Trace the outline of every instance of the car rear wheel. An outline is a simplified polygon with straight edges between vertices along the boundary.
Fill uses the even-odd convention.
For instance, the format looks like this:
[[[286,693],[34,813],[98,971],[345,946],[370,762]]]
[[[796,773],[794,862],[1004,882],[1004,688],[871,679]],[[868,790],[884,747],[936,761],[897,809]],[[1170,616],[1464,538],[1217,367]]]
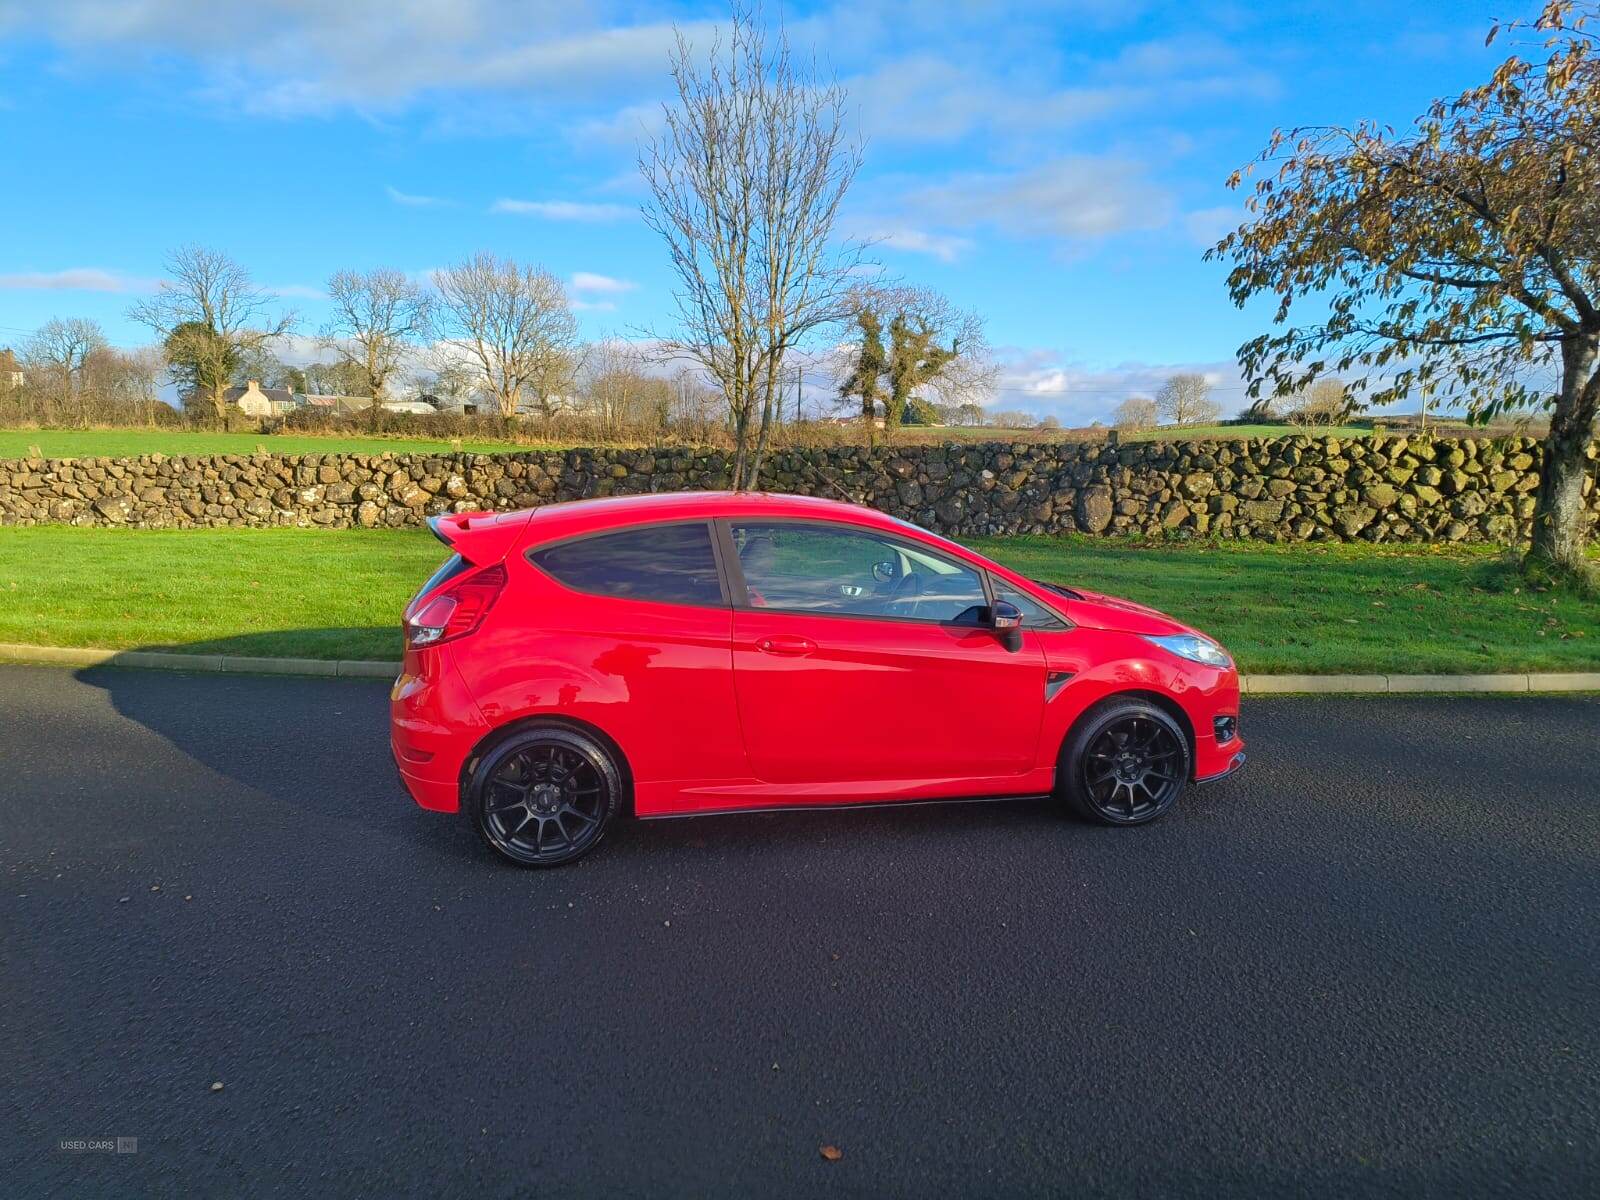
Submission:
[[[1145,700],[1112,698],[1091,711],[1075,727],[1063,747],[1057,773],[1058,791],[1076,811],[1089,819],[1110,825],[1139,825],[1161,817],[1174,805],[1186,786],[1190,772],[1190,749],[1184,732],[1166,712]]]
[[[497,744],[480,759],[470,779],[467,804],[481,837],[497,854],[518,865],[533,867],[557,866],[574,861],[597,846],[619,805],[622,789],[620,771],[607,749],[589,735],[564,726],[528,726]]]

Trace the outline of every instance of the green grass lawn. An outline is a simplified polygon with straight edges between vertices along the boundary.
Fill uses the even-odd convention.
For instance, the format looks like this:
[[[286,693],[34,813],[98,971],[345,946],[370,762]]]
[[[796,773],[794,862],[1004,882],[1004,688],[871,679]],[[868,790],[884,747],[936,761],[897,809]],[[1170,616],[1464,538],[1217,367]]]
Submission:
[[[1489,550],[1243,544],[1138,546],[1105,539],[1011,538],[976,541],[977,548],[1033,576],[1124,596],[1163,609],[1223,640],[1248,672],[1591,670],[1600,668],[1600,604],[1565,594],[1540,594],[1523,589]],[[222,530],[147,531],[44,526],[0,530],[0,642],[323,658],[398,658],[400,610],[443,556],[443,550],[426,531]]]
[[[476,453],[506,453],[548,448],[544,445],[486,441],[466,441],[457,445],[451,441],[381,437],[296,435],[129,429],[48,430],[0,430],[0,459],[24,457],[36,447],[45,458],[120,457],[160,454],[171,455],[254,454],[261,450],[276,454],[366,453],[371,454],[463,450]]]
[[[1220,639],[1248,672],[1332,672],[1461,673],[1501,670],[1591,670],[1600,668],[1600,603],[1567,593],[1533,593],[1510,568],[1505,551],[1487,547],[1380,546],[1335,544],[1277,546],[1258,542],[1138,546],[1110,539],[1038,538],[974,539],[972,546],[1032,577],[1084,587],[1152,605]]]

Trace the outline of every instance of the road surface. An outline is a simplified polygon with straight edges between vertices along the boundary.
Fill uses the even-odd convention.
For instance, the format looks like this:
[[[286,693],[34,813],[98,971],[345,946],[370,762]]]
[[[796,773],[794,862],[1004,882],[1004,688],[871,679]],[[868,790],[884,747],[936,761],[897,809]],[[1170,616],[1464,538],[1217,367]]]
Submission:
[[[1600,1182],[1600,701],[1528,698],[1252,699],[1244,714],[1251,766],[1147,830],[1092,829],[1037,801],[622,824],[592,858],[559,872],[526,873],[492,862],[463,820],[418,811],[399,790],[386,755],[385,688],[368,682],[0,667],[0,1053],[4,1068],[0,1168],[7,1195],[570,1195],[1575,1196]],[[115,1137],[138,1138],[131,1154],[94,1148]]]

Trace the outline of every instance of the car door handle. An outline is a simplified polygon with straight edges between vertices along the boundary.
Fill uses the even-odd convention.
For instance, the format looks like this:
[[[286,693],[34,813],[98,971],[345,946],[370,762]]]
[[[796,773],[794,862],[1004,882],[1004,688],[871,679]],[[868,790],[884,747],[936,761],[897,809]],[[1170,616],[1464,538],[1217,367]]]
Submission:
[[[817,644],[807,638],[796,636],[776,636],[759,638],[755,644],[757,649],[764,653],[782,656],[802,656],[809,655],[817,649]]]

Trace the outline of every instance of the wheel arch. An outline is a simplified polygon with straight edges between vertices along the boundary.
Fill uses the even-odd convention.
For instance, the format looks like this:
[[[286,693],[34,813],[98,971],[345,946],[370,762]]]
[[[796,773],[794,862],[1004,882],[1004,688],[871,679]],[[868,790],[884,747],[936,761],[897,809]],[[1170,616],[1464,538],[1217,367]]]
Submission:
[[[589,722],[563,714],[547,713],[531,713],[504,723],[486,732],[474,745],[464,760],[457,781],[459,802],[465,812],[467,787],[477,763],[500,743],[519,732],[534,727],[562,727],[592,737],[604,747],[614,760],[622,780],[623,794],[619,799],[621,815],[633,816],[634,777],[628,758],[615,738],[602,728]]]
[[[1196,733],[1191,719],[1182,706],[1170,696],[1161,692],[1144,689],[1128,689],[1108,693],[1090,705],[1072,721],[1063,734],[1057,748],[1058,770],[1060,758],[1074,734],[1096,713],[1111,703],[1128,700],[1140,700],[1160,709],[1178,725],[1185,738],[1189,761],[1189,779],[1193,781],[1196,768]]]

